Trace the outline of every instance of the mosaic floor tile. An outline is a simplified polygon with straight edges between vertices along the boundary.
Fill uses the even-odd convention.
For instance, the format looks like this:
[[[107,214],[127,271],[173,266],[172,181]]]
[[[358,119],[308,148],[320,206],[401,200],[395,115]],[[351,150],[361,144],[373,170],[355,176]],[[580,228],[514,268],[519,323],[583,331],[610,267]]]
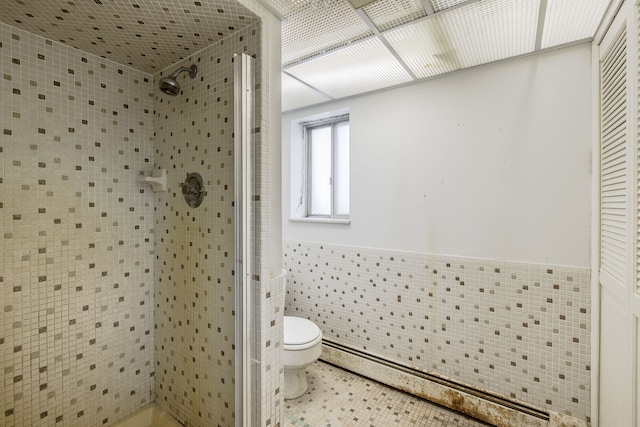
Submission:
[[[300,398],[285,401],[284,416],[284,427],[354,427],[358,426],[375,427],[392,425],[397,426],[418,426],[429,427],[462,426],[468,427],[487,426],[486,424],[427,401],[326,363],[319,361],[307,368],[309,391]]]

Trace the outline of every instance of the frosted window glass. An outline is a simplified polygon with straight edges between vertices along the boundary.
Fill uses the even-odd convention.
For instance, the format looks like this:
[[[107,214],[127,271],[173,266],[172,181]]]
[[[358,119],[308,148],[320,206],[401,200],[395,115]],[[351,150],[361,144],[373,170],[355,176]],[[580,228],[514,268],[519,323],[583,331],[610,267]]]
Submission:
[[[310,191],[311,195],[310,204],[310,215],[331,215],[331,179],[332,155],[331,126],[323,126],[325,127],[312,128],[310,138],[310,176],[311,180]]]
[[[334,213],[338,215],[349,215],[349,122],[341,122],[336,124],[335,129],[335,154],[334,177]]]
[[[348,218],[349,214],[349,125],[348,116],[339,116],[319,120],[314,123],[305,124],[306,146],[306,185],[306,217]]]

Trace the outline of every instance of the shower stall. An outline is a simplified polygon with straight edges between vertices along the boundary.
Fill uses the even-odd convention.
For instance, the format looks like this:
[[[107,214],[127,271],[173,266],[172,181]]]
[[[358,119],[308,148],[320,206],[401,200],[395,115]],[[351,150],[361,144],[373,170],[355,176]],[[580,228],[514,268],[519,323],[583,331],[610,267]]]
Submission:
[[[250,120],[250,108],[243,108],[243,102],[249,105],[253,89],[245,75],[244,90],[241,66],[248,66],[250,57],[232,53],[243,50],[241,45],[221,54],[219,46],[215,45],[180,62],[178,70],[194,70],[188,73],[174,72],[175,66],[169,67],[170,77],[155,76],[158,83],[154,90],[154,169],[166,169],[169,191],[155,193],[155,255],[156,259],[155,318],[155,401],[179,421],[199,425],[233,425],[236,415],[236,387],[241,390],[236,374],[244,372],[236,357],[237,351],[246,349],[237,339],[236,330],[247,333],[235,305],[238,289],[242,289],[249,274],[241,272],[251,266],[250,228],[251,216],[245,201],[247,193],[251,194],[251,182],[245,178],[252,167],[243,167],[241,146],[250,148],[251,127],[242,123]],[[258,46],[252,27],[239,31],[237,38],[243,39],[249,53]],[[162,93],[169,87],[171,94]]]
[[[278,76],[269,62],[278,58],[279,23],[259,8],[238,6],[234,13],[247,15],[247,26],[153,74],[69,46],[7,23],[0,23],[0,59],[3,66],[0,145],[0,286],[2,311],[0,325],[0,372],[4,387],[0,391],[0,426],[113,425],[153,401],[179,422],[191,426],[273,425],[281,415],[279,398],[282,296],[272,271],[280,271],[279,260],[269,259],[270,241],[280,239],[268,224],[279,220],[278,204],[270,208],[278,182],[270,183],[271,158],[278,128],[269,126],[280,105],[265,98],[279,93]],[[166,180],[166,185],[149,185],[145,178],[156,174]]]

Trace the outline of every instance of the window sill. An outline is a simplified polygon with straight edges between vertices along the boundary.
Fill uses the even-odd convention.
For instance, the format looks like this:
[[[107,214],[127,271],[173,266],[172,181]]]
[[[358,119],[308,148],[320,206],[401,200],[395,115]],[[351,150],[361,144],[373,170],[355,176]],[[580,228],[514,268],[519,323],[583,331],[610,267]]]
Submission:
[[[310,217],[306,217],[302,218],[289,218],[289,222],[313,223],[321,223],[336,224],[340,224],[349,225],[351,222],[349,218],[332,218]]]

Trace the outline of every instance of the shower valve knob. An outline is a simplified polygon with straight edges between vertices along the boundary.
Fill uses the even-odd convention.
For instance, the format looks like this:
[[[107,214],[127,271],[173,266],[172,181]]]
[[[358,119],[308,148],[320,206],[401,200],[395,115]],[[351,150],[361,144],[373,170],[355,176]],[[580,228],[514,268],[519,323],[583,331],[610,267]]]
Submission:
[[[202,202],[204,197],[208,193],[204,190],[203,179],[199,174],[195,173],[189,173],[184,183],[181,183],[182,193],[188,205],[192,207],[198,207]]]

